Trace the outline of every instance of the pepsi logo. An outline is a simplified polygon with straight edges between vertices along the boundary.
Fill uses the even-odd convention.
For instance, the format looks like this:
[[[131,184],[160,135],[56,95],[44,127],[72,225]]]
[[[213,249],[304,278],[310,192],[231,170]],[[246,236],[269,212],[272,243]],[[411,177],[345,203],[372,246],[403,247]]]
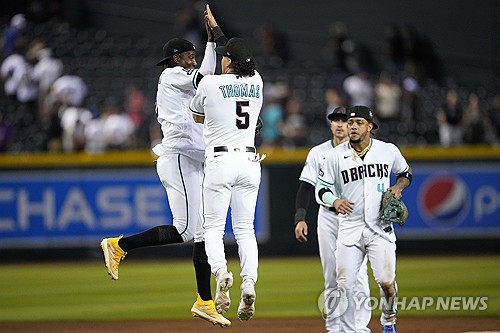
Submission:
[[[460,178],[453,176],[437,176],[426,181],[421,188],[419,199],[420,212],[426,223],[434,227],[441,227],[445,228],[455,226],[462,223],[470,208],[470,197],[469,192],[464,182]]]

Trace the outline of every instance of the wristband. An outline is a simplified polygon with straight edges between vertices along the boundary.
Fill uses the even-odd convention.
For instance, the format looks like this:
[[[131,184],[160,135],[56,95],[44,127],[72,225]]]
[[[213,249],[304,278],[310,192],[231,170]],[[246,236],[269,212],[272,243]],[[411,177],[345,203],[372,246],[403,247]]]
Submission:
[[[218,26],[217,26],[213,29],[212,30],[215,43],[218,39],[225,36],[220,27]]]
[[[307,212],[304,208],[299,208],[296,210],[295,217],[295,226],[298,222],[302,221],[305,221],[305,219]]]
[[[401,174],[397,175],[396,179],[398,179],[402,177],[407,178],[411,184],[412,180],[412,174],[410,172],[406,171]]]
[[[329,189],[324,188],[319,191],[318,195],[322,202],[328,205],[333,206],[333,202],[339,198],[337,197],[336,197],[330,189]]]

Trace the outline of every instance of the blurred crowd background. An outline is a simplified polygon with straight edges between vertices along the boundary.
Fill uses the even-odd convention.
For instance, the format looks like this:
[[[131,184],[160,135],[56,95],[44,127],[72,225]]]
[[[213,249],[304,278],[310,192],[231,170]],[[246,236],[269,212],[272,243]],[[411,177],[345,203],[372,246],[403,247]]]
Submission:
[[[152,5],[140,8],[130,2],[96,1],[33,0],[1,4],[0,133],[0,151],[10,153],[41,151],[64,152],[86,151],[92,153],[128,149],[148,149],[162,138],[154,110],[157,80],[161,70],[153,65],[161,58],[161,48],[166,40],[176,36],[188,39],[196,45],[200,61],[207,35],[202,20],[205,1],[180,1],[157,13]],[[496,145],[500,139],[500,92],[497,80],[473,80],[449,71],[432,35],[427,35],[411,24],[397,24],[386,18],[376,42],[360,39],[350,31],[353,25],[366,25],[361,16],[359,22],[347,22],[326,12],[325,17],[332,17],[321,33],[313,32],[308,36],[306,26],[287,29],[282,23],[295,17],[282,18],[278,6],[288,2],[279,1],[262,9],[263,15],[255,24],[239,23],[238,16],[245,16],[226,0],[211,5],[217,18],[227,36],[241,36],[249,40],[265,83],[263,113],[264,128],[257,138],[257,145],[269,148],[282,147],[291,149],[315,145],[330,137],[326,115],[339,105],[366,105],[373,109],[380,126],[375,135],[379,138],[400,145],[440,145],[444,146],[477,144]],[[489,1],[489,6],[495,10],[491,17],[491,25],[497,29],[487,36],[493,46],[488,50],[493,57],[499,53],[499,5]],[[156,24],[163,19],[163,29],[145,34],[139,29],[141,22],[133,13]],[[498,56],[486,70],[499,74]],[[305,15],[301,4],[296,14],[299,19]],[[467,4],[472,11],[476,5],[472,1]],[[399,5],[392,1],[383,1],[394,6]],[[337,2],[331,3],[333,13]]]

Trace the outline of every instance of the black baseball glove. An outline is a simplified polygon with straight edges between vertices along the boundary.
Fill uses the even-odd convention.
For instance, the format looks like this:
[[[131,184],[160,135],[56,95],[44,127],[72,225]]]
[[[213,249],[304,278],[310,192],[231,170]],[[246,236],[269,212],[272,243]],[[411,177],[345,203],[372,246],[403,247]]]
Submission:
[[[403,226],[408,216],[408,210],[404,202],[395,198],[390,191],[385,191],[382,197],[382,200],[380,214],[381,223],[384,225],[387,225],[391,223],[397,223],[401,226]]]

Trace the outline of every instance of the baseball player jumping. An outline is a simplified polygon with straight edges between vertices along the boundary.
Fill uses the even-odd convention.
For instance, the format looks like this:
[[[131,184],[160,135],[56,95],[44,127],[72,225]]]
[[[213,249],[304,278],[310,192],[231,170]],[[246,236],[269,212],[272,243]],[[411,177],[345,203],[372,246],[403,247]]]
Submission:
[[[318,203],[336,208],[340,220],[336,252],[337,264],[337,279],[340,290],[345,292],[347,301],[345,313],[340,317],[340,332],[357,332],[355,309],[355,304],[353,291],[357,276],[366,255],[370,262],[375,279],[379,285],[382,305],[381,323],[383,328],[383,333],[396,333],[397,298],[396,269],[396,237],[391,223],[385,224],[379,217],[382,195],[387,190],[397,199],[402,198],[402,191],[410,184],[412,177],[411,170],[402,154],[395,145],[371,138],[371,131],[378,127],[373,121],[373,112],[367,106],[355,106],[348,109],[348,127],[349,141],[339,145],[326,155],[323,168],[319,174],[315,192]],[[390,172],[396,175],[397,182],[390,187]]]
[[[312,148],[309,152],[300,176],[300,185],[296,197],[295,230],[296,239],[300,242],[307,242],[308,226],[305,220],[309,203],[309,199],[314,190],[320,170],[322,169],[325,156],[341,143],[348,140],[347,123],[347,115],[345,107],[337,107],[328,116],[330,123],[330,130],[334,138]],[[327,332],[339,332],[339,319],[330,307],[332,303],[330,298],[335,292],[337,288],[336,259],[335,254],[339,222],[338,214],[333,208],[320,205],[317,220],[317,232],[320,258],[323,270],[325,293],[325,326]],[[357,297],[369,297],[370,293],[367,268],[365,259],[358,274],[355,289]],[[356,326],[359,332],[369,332],[368,324],[371,318],[371,311],[366,307],[362,307],[356,317]]]
[[[187,242],[194,238],[193,258],[198,290],[197,300],[191,309],[193,315],[222,326],[228,326],[232,323],[216,311],[210,288],[211,271],[206,256],[202,225],[201,200],[201,187],[203,176],[203,167],[205,147],[202,134],[203,127],[193,121],[189,106],[198,85],[203,76],[214,73],[216,65],[216,43],[224,45],[227,41],[207,5],[205,15],[208,39],[203,60],[199,69],[196,69],[195,49],[193,44],[187,40],[176,38],[169,40],[163,48],[164,58],[156,65],[164,67],[159,79],[156,101],[157,118],[163,133],[163,141],[152,149],[157,156],[157,172],[162,183],[166,190],[173,217],[173,225],[161,225],[141,233],[127,237],[106,238],[101,243],[108,273],[114,281],[118,279],[118,269],[120,262],[130,250],[141,247]]]
[[[254,315],[256,294],[254,285],[257,280],[258,251],[254,228],[254,215],[261,175],[260,158],[254,146],[256,125],[263,101],[263,82],[259,73],[255,70],[256,66],[250,50],[241,38],[231,38],[225,47],[217,47],[217,53],[223,56],[221,61],[222,75],[207,76],[202,79],[190,107],[196,122],[204,123],[204,138],[206,146],[205,159],[205,177],[203,183],[204,234],[208,259],[212,272],[216,277],[217,285],[215,304],[218,311],[223,314],[228,310],[230,305],[229,290],[233,283],[233,274],[227,271],[227,261],[225,257],[223,238],[228,207],[231,207],[232,227],[238,246],[242,278],[240,303],[237,312],[239,320],[249,320]]]

